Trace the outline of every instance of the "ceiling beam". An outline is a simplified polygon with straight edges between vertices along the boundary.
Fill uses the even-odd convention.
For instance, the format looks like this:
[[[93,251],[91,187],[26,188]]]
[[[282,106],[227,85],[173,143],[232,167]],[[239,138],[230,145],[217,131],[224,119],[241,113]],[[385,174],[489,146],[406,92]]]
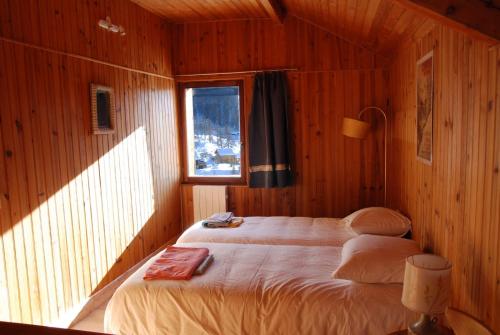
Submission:
[[[284,5],[281,0],[259,0],[260,3],[267,13],[269,17],[278,23],[283,23],[284,20],[287,14],[287,11]]]
[[[405,7],[421,13],[443,24],[468,33],[474,35],[474,37],[496,44],[500,41],[500,8],[497,0],[401,0],[395,0]]]

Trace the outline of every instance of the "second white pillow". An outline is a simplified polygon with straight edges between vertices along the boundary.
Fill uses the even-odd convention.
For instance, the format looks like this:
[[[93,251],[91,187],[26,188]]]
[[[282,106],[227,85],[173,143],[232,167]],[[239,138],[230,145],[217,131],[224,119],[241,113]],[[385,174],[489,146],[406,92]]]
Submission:
[[[333,272],[332,277],[336,279],[342,279],[354,281],[362,283],[402,283],[404,278],[405,262],[406,258],[413,255],[421,253],[419,246],[415,241],[396,237],[369,235],[361,235],[346,242],[343,247],[342,252],[342,258],[340,266]]]
[[[411,223],[409,219],[400,213],[391,209],[383,207],[367,207],[354,212],[343,219],[346,225],[350,227],[356,234],[368,234],[392,236],[404,236],[411,228]]]

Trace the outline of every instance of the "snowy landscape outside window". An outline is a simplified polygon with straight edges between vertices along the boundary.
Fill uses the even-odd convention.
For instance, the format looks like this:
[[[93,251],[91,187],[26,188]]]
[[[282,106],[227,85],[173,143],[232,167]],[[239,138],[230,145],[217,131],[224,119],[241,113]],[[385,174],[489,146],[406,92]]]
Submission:
[[[216,83],[212,82],[203,84],[196,83],[191,86],[186,85],[183,90],[184,109],[186,161],[188,178],[207,178],[211,180],[219,178],[240,180],[242,176],[242,156],[241,105],[240,97],[242,85],[238,82],[230,83],[222,82]]]

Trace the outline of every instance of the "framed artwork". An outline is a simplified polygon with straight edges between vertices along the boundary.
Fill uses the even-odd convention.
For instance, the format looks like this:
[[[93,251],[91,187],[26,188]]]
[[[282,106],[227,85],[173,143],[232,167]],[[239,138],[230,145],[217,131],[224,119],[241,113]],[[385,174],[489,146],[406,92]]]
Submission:
[[[417,159],[418,159],[428,164],[432,164],[433,131],[433,50],[417,61],[416,74],[417,118],[416,122],[417,134]]]
[[[115,108],[113,89],[110,87],[99,85],[91,84],[91,126],[92,134],[109,134],[114,132],[115,128],[116,113]]]

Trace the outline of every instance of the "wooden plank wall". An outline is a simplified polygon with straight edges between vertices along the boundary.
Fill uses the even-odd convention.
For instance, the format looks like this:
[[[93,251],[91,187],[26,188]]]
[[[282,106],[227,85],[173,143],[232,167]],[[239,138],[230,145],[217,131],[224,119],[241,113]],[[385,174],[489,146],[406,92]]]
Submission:
[[[500,48],[492,48],[463,34],[441,26],[437,26],[429,34],[403,46],[390,69],[390,94],[392,102],[391,124],[392,132],[389,197],[391,206],[400,209],[411,217],[414,225],[414,237],[423,247],[449,258],[453,264],[452,288],[453,292],[452,305],[482,320],[500,334],[500,180],[499,176],[500,152]],[[434,50],[435,80],[433,164],[429,166],[416,160],[416,108],[415,67],[416,61],[430,50]]]
[[[309,23],[292,16],[286,19],[284,25],[278,24],[269,19],[242,20],[176,24],[176,47],[174,51],[175,75],[197,73],[235,71],[285,67],[291,67],[306,71],[325,71],[370,69],[387,65],[387,59],[383,58],[366,49],[357,46],[347,41]]]
[[[251,189],[245,186],[228,186],[229,209],[240,215],[343,216],[360,207],[383,203],[383,144],[381,140],[383,127],[379,127],[376,136],[363,143],[357,140],[345,138],[340,132],[343,115],[355,117],[361,108],[370,105],[387,106],[388,73],[380,66],[385,61],[371,52],[356,46],[310,24],[290,16],[282,26],[269,20],[251,20],[181,24],[176,27],[176,46],[174,57],[176,75],[200,73],[280,68],[298,68],[288,74],[291,103],[291,121],[293,148],[293,165],[296,181],[293,187],[278,189]],[[192,223],[191,185],[183,185],[183,217],[187,226]],[[245,118],[250,114],[253,76],[242,76],[245,81]],[[178,79],[186,80],[185,76]]]
[[[175,111],[175,86],[171,77],[171,28],[160,19],[133,4],[119,0],[89,1],[44,0],[22,1],[0,0],[0,153],[0,230],[0,319],[24,323],[47,324],[55,322],[97,290],[125,271],[180,231],[180,177],[178,153],[177,119]],[[90,136],[90,99],[89,86],[91,82],[112,86],[116,92],[117,128],[113,135]],[[107,15],[126,28],[127,36],[121,37],[98,28],[97,21]]]

